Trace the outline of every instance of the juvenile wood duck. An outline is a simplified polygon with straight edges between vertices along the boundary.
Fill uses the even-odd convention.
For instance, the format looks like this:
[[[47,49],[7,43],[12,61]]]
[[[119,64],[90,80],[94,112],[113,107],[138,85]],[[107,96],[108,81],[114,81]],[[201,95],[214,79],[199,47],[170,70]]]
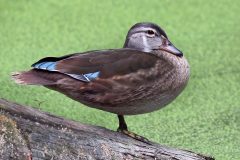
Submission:
[[[40,85],[62,93],[71,98],[88,106],[117,114],[119,121],[119,125],[118,130],[137,139],[138,136],[128,131],[126,123],[124,119],[124,115],[131,115],[147,113],[157,110],[165,106],[171,102],[180,94],[187,84],[190,72],[189,65],[182,52],[175,47],[169,40],[165,32],[158,25],[151,23],[137,23],[130,28],[126,37],[124,47],[119,49],[113,49],[89,51],[81,53],[76,53],[59,57],[46,57],[33,64],[31,70],[15,73],[12,76],[16,83],[30,85]]]

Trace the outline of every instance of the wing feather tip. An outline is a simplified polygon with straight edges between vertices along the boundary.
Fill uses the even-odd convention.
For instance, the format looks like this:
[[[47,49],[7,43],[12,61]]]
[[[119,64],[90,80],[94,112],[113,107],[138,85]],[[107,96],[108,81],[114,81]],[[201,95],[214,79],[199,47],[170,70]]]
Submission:
[[[27,83],[23,80],[21,74],[23,73],[21,72],[12,72],[11,75],[11,79],[16,83],[22,85],[26,85]]]

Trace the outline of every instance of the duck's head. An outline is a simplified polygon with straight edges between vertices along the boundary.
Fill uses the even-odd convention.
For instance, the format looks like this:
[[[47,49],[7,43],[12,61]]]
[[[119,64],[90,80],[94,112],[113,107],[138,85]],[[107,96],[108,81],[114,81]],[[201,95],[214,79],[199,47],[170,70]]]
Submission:
[[[175,55],[181,57],[183,56],[183,53],[172,44],[169,40],[164,30],[162,29],[157,25],[153,23],[138,23],[134,25],[133,25],[128,32],[124,46],[124,48],[131,48],[140,50],[146,52],[150,52],[156,50],[161,50]]]

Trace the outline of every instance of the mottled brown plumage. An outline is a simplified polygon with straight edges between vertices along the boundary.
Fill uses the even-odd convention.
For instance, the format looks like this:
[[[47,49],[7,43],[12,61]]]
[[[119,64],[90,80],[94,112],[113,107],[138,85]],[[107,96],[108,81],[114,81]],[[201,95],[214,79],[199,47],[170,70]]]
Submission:
[[[73,99],[92,107],[122,115],[128,115],[145,113],[153,111],[158,109],[164,106],[173,100],[184,88],[186,86],[189,75],[189,67],[187,62],[184,57],[177,57],[173,55],[160,52],[155,52],[160,56],[156,62],[154,66],[155,67],[139,70],[130,74],[126,74],[122,76],[118,75],[108,78],[99,78],[92,82],[81,84],[83,83],[79,81],[68,77],[63,77],[59,80],[58,84],[54,86],[46,86],[52,89],[58,90]]]
[[[75,100],[92,107],[117,114],[119,115],[120,127],[121,130],[128,130],[122,115],[131,115],[152,112],[165,106],[175,99],[185,87],[189,78],[189,66],[187,61],[180,51],[169,41],[165,32],[157,25],[150,23],[138,23],[132,27],[128,33],[123,49],[118,49],[95,51],[91,51],[83,53],[77,53],[57,58],[55,57],[47,57],[35,63],[32,70],[18,73],[13,75],[13,78],[19,83],[25,84],[42,85],[50,89],[58,91]]]

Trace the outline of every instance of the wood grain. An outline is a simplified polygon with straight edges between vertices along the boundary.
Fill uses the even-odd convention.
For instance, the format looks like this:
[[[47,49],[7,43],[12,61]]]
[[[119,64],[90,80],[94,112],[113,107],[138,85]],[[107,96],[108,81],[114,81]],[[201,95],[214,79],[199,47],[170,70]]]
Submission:
[[[106,159],[113,160],[117,159],[134,160],[140,159],[167,160],[214,160],[214,158],[189,151],[177,149],[165,146],[152,142],[148,144],[138,141],[120,133],[109,130],[102,127],[88,125],[58,117],[27,106],[23,106],[0,98],[0,159],[9,160],[7,159],[16,160],[85,160]]]

